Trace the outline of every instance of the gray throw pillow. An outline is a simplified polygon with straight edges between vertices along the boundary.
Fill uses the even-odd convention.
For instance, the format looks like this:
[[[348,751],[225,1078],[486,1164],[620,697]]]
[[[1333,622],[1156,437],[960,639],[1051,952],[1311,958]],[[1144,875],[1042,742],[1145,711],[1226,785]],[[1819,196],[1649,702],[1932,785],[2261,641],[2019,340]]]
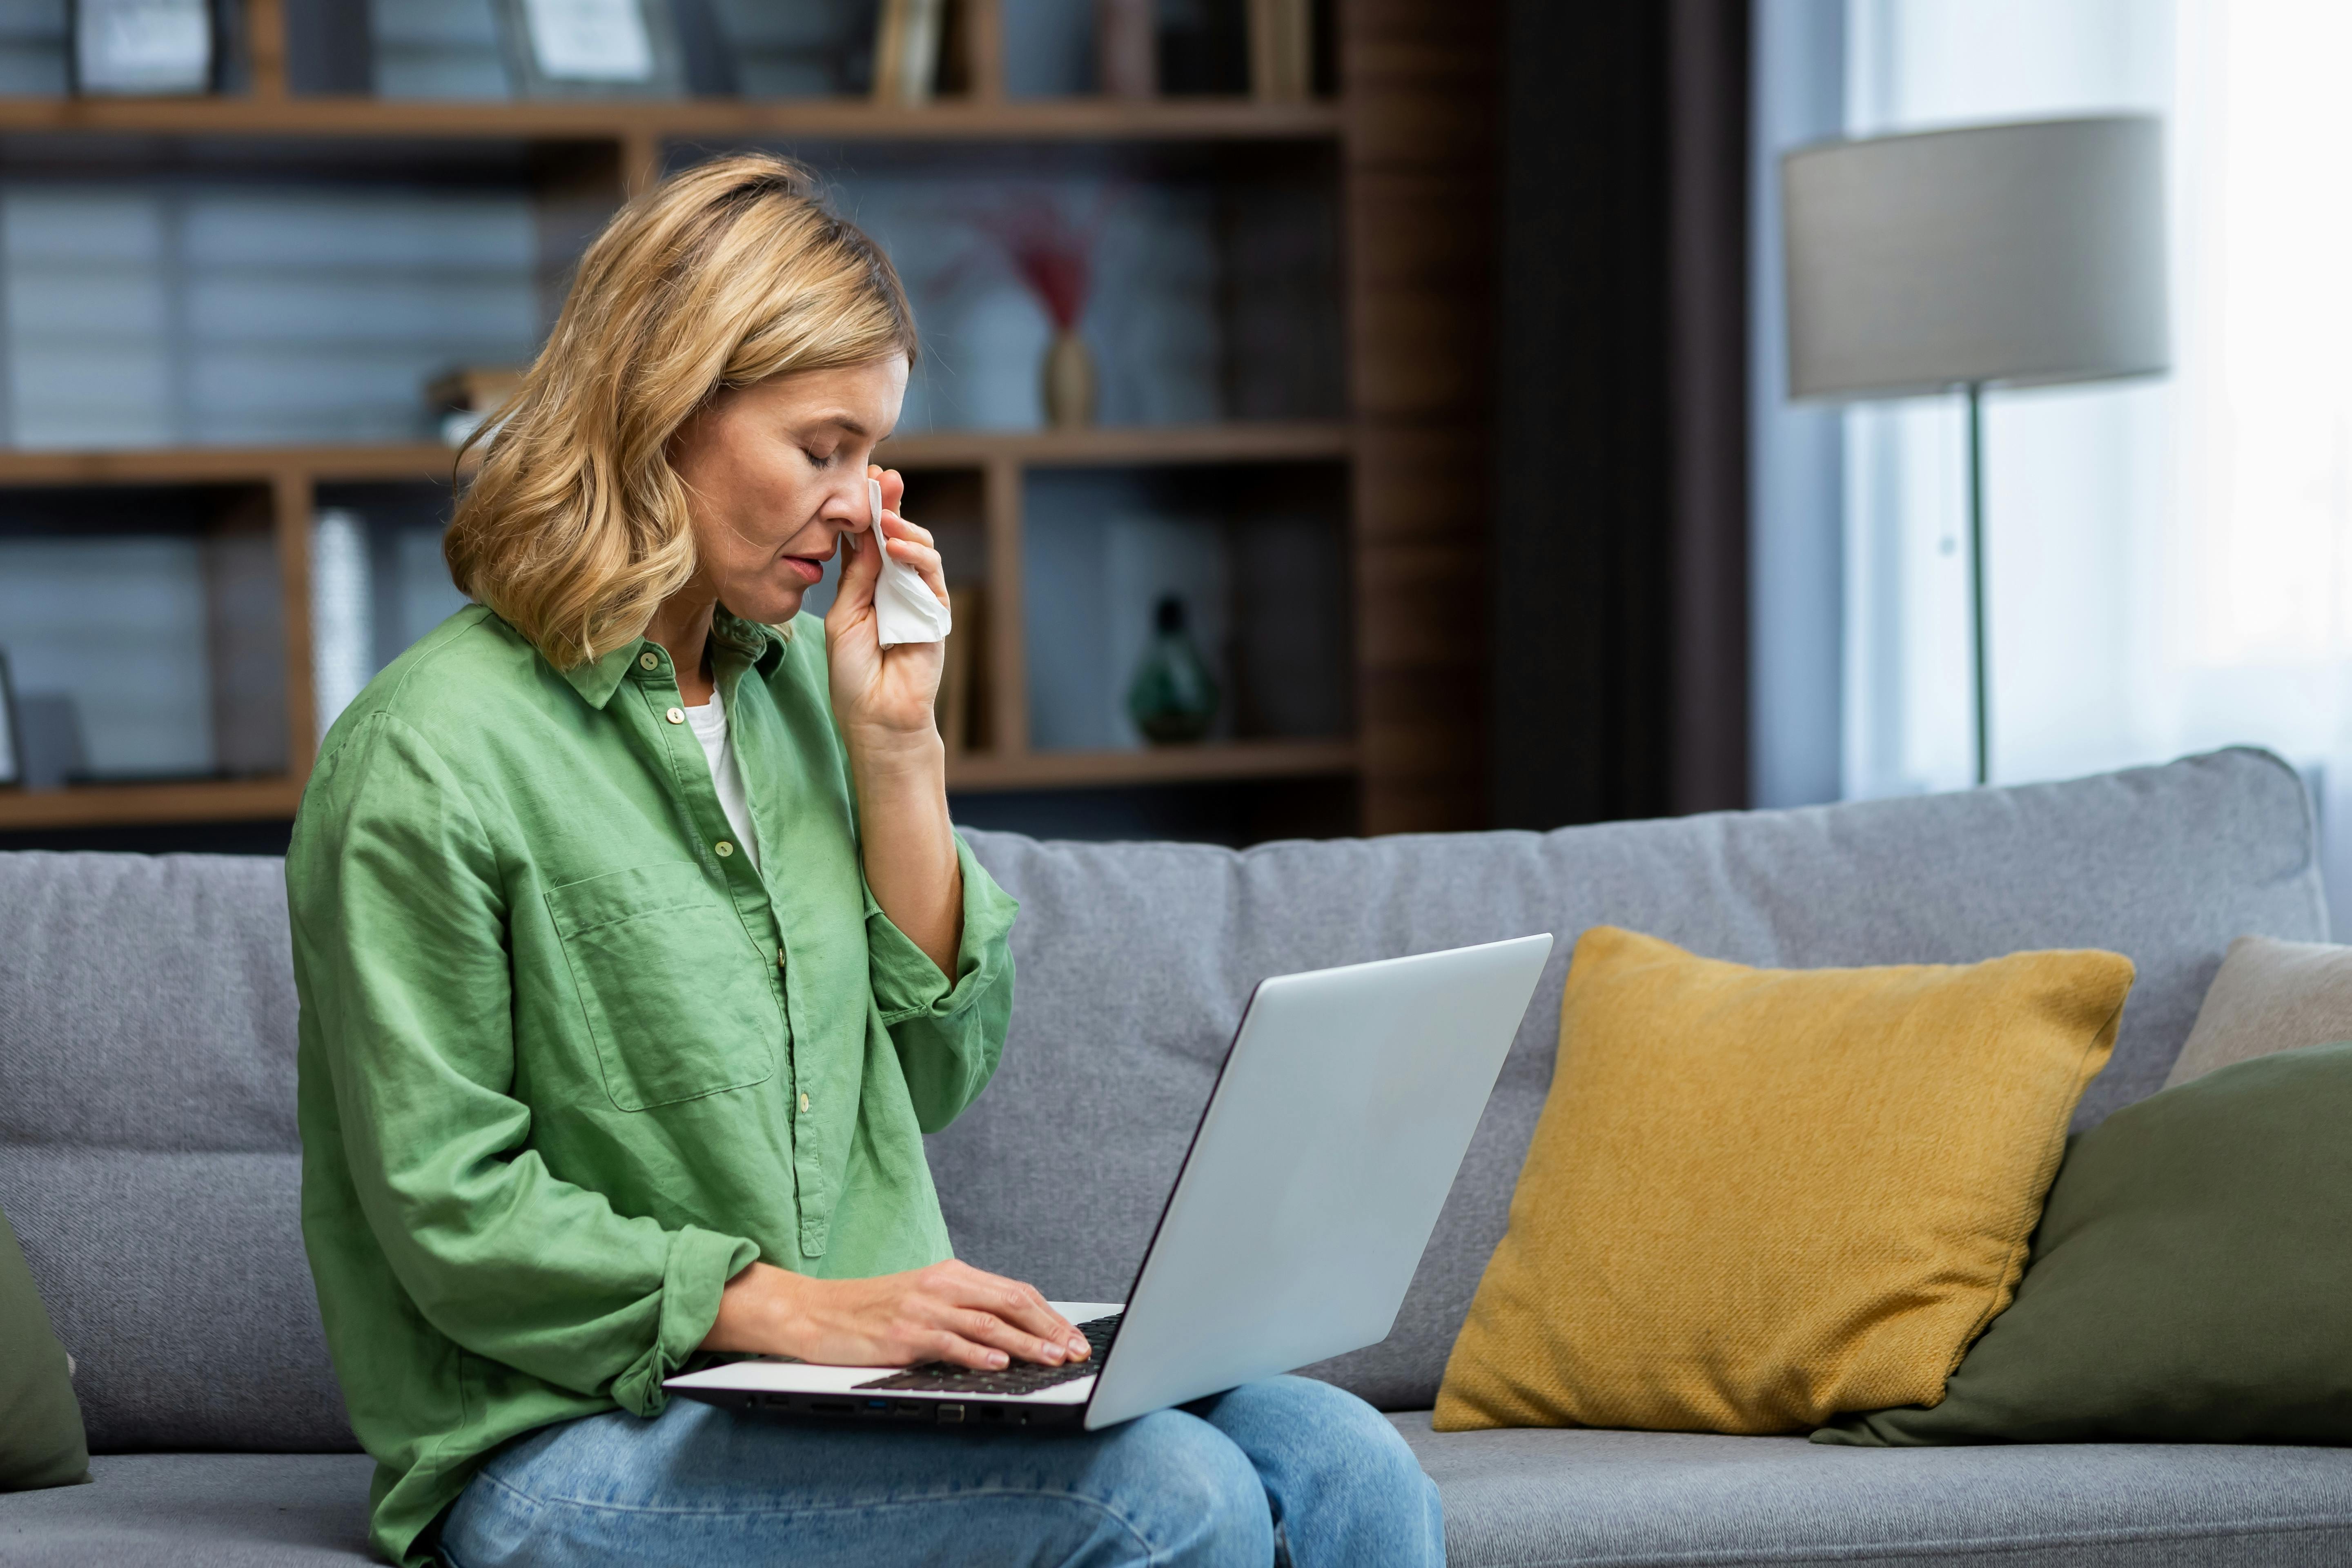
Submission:
[[[2280,1051],[2352,1039],[2352,947],[2293,942],[2250,935],[2235,940],[2206,994],[2191,1033],[2163,1086],[2168,1089],[2222,1067]]]
[[[85,1428],[69,1382],[69,1360],[54,1335],[12,1226],[0,1213],[0,1491],[25,1490],[89,1481]]]

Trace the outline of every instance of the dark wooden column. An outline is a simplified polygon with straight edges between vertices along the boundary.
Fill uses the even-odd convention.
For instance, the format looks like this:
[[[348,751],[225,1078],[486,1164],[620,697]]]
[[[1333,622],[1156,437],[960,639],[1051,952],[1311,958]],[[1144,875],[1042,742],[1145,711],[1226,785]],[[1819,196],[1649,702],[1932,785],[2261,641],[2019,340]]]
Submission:
[[[1348,113],[1346,185],[1349,250],[1350,383],[1356,427],[1354,536],[1364,829],[1368,834],[1483,826],[1486,802],[1487,514],[1493,503],[1491,406],[1499,19],[1498,0],[1339,0],[1340,57]]]

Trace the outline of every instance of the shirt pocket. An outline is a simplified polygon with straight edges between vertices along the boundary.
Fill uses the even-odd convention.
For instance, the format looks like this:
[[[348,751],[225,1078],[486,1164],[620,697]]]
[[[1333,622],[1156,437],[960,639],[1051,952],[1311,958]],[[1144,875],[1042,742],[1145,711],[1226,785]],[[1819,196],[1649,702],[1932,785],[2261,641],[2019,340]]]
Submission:
[[[591,1033],[609,1096],[620,1110],[634,1111],[755,1085],[773,1077],[785,1026],[772,970],[753,946],[736,910],[714,893],[700,866],[681,862],[619,871],[551,889],[544,894]]]

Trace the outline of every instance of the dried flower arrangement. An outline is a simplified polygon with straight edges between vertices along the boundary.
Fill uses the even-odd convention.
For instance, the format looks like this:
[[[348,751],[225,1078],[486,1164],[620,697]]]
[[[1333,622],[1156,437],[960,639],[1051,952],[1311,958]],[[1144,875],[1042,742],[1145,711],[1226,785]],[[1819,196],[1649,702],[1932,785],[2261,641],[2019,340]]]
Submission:
[[[1094,256],[1113,193],[1105,190],[1084,222],[1073,222],[1051,192],[1036,187],[1020,187],[994,207],[965,215],[967,223],[990,239],[1015,276],[1042,309],[1055,331],[1041,370],[1041,388],[1048,424],[1060,428],[1090,425],[1095,416],[1097,380],[1092,354],[1077,330],[1089,300],[1094,276]]]

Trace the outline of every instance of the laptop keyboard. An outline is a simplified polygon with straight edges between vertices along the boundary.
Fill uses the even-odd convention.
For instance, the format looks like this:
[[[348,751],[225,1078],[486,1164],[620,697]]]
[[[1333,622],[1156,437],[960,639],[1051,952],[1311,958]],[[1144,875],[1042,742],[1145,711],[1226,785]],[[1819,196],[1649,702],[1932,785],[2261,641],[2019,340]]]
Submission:
[[[856,1390],[906,1390],[1006,1395],[1026,1394],[1097,1373],[1118,1331],[1123,1314],[1113,1314],[1076,1326],[1093,1350],[1090,1359],[1056,1367],[1034,1363],[1015,1363],[998,1371],[964,1368],[940,1362],[920,1363],[886,1376],[854,1385]]]

